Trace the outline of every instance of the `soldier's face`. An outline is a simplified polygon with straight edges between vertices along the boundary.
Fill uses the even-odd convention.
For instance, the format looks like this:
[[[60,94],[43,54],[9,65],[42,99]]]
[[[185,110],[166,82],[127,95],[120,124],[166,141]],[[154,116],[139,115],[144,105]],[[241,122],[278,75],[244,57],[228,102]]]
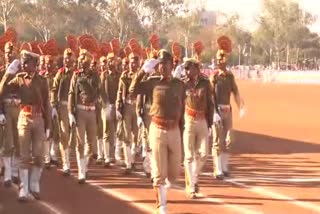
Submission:
[[[219,69],[224,70],[226,67],[226,58],[224,57],[219,57],[221,58],[217,58],[217,64]]]
[[[122,63],[122,70],[124,71],[129,69],[129,64],[127,62],[123,62],[125,63]]]
[[[102,61],[104,62],[100,62],[100,68],[102,72],[107,70],[108,68],[106,61]]]
[[[90,65],[90,61],[87,60],[85,55],[81,55],[79,58],[78,62],[79,64],[79,69],[83,69],[84,70],[88,69]]]
[[[134,59],[130,59],[129,68],[131,71],[136,72],[138,70],[139,66],[139,59],[136,57],[132,58]]]
[[[45,68],[50,74],[53,70],[54,66],[52,61],[49,61],[45,63]]]
[[[5,56],[5,60],[7,63],[11,63],[14,59],[14,55],[13,52],[6,52],[4,58]]]
[[[72,57],[70,56],[66,56],[64,59],[64,66],[68,68],[70,68],[74,65],[74,61]]]
[[[97,62],[96,61],[92,61],[90,64],[90,69],[95,70],[97,67]]]
[[[186,73],[188,77],[188,78],[192,79],[192,80],[196,78],[196,77],[199,73],[200,71],[198,67],[199,66],[197,66],[193,64],[185,68]]]
[[[21,63],[21,68],[23,72],[31,73],[36,71],[36,69],[37,63],[35,61],[31,60],[22,60]]]
[[[159,72],[162,76],[167,77],[170,75],[171,75],[171,74],[173,67],[173,62],[169,60],[165,60],[164,62],[160,62],[159,65],[158,70],[159,68]]]
[[[110,71],[114,71],[118,68],[117,65],[118,63],[116,59],[114,58],[110,58],[112,59],[109,59],[108,63],[109,69]]]

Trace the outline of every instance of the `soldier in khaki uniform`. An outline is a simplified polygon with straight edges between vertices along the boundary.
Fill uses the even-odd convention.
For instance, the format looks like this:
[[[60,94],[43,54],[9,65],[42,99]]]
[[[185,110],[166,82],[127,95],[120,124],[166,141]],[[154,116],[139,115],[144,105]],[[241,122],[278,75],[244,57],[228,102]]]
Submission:
[[[146,61],[142,67],[142,69],[134,79],[130,87],[130,92],[141,94],[150,93],[152,94],[152,103],[150,111],[151,121],[149,132],[149,138],[152,151],[152,172],[153,184],[156,195],[156,201],[157,213],[163,214],[167,213],[166,202],[166,194],[165,181],[167,177],[170,182],[172,182],[180,175],[181,147],[181,138],[179,125],[183,122],[184,102],[185,92],[184,87],[184,83],[178,79],[172,77],[171,72],[173,68],[173,58],[171,54],[165,50],[160,50],[158,54],[158,60],[152,59]],[[142,80],[147,73],[153,72],[155,67],[159,62],[159,72],[160,76],[153,76],[143,82]]]
[[[20,155],[21,161],[19,169],[19,173],[21,182],[20,184],[19,201],[27,201],[29,194],[29,190],[35,199],[40,199],[40,187],[39,183],[42,171],[43,155],[43,142],[46,136],[48,139],[50,132],[50,109],[48,85],[44,78],[37,74],[37,67],[38,55],[27,51],[21,51],[21,60],[14,60],[8,68],[4,77],[1,82],[0,92],[0,96],[2,96],[4,91],[7,87],[16,87],[19,93],[21,99],[20,110],[18,121],[18,128],[20,148]],[[31,159],[31,152],[33,159],[33,165],[29,176],[29,171]],[[20,61],[22,72],[18,74],[12,79],[11,79],[19,69]]]
[[[19,113],[20,98],[16,89],[11,87],[7,87],[3,95],[1,100],[0,111],[0,124],[3,125],[4,123],[4,132],[3,141],[4,143],[3,160],[5,168],[4,175],[4,185],[10,188],[12,179],[16,183],[18,183],[18,167],[17,165],[19,157],[19,148],[18,135],[17,124]],[[5,64],[4,69],[6,69],[9,65],[15,58],[14,53],[14,48],[13,43],[9,42],[5,44],[4,53],[5,51]],[[4,74],[5,70],[1,73]]]
[[[123,163],[123,144],[124,146],[123,138],[123,134],[122,136],[123,130],[123,122],[121,119],[118,123],[117,121],[116,133],[117,137],[116,136],[115,154],[115,158],[118,163],[122,165]],[[121,61],[118,61],[119,65],[116,67],[118,67],[117,71],[120,75],[121,77],[121,73],[128,70],[129,68],[129,59],[128,57],[124,57]],[[123,106],[119,108],[122,109]]]
[[[205,164],[208,152],[208,131],[212,124],[213,111],[212,92],[209,80],[200,74],[200,65],[198,61],[194,59],[187,59],[183,65],[187,75],[187,79],[184,79],[186,90],[185,110],[184,121],[185,121],[183,139],[184,145],[186,180],[186,189],[188,197],[192,199],[196,198],[196,194],[198,191],[198,177],[204,164]]]
[[[59,69],[54,79],[53,86],[51,90],[51,94],[52,116],[53,119],[57,118],[59,121],[61,138],[60,139],[60,152],[62,157],[62,161],[63,173],[66,177],[70,175],[70,147],[69,143],[70,133],[70,125],[68,115],[68,111],[67,107],[68,103],[68,98],[70,83],[74,70],[73,64],[74,62],[74,55],[71,49],[69,48],[64,51],[63,62],[63,67]]]
[[[111,161],[113,162],[115,159],[115,153],[116,131],[117,125],[116,112],[116,108],[115,103],[116,105],[117,92],[119,84],[120,76],[116,69],[116,60],[114,54],[110,53],[107,58],[102,62],[107,64],[108,69],[101,73],[101,87],[102,109],[102,114],[101,114],[103,121],[103,143],[105,163],[105,167],[109,167]]]
[[[124,127],[124,152],[126,167],[125,174],[130,174],[132,170],[132,166],[134,163],[134,157],[131,151],[131,147],[135,146],[137,142],[138,134],[137,120],[136,111],[136,97],[129,94],[129,87],[133,78],[136,74],[137,70],[139,67],[139,56],[133,53],[129,57],[129,71],[124,71],[120,78],[119,87],[117,95],[116,107],[117,109],[116,113],[118,119],[123,119]],[[122,111],[121,106],[124,106]]]
[[[85,49],[81,49],[80,54],[78,60],[78,69],[73,75],[71,81],[68,99],[68,107],[70,127],[71,126],[76,123],[77,137],[77,145],[76,152],[78,167],[78,178],[79,184],[84,184],[86,179],[86,173],[88,169],[88,162],[92,151],[90,151],[93,145],[97,143],[96,139],[97,135],[96,107],[96,103],[100,95],[100,82],[98,74],[90,69],[90,63],[92,59],[92,55]]]
[[[229,176],[228,162],[229,158],[229,149],[231,145],[232,141],[232,110],[231,106],[230,101],[231,94],[233,94],[237,105],[240,110],[240,116],[242,117],[244,113],[244,105],[240,97],[240,94],[234,76],[231,72],[226,69],[227,57],[231,51],[231,41],[227,36],[223,36],[218,39],[218,43],[219,49],[217,53],[217,64],[219,69],[218,72],[211,76],[210,77],[210,81],[212,86],[213,92],[213,97],[217,107],[216,111],[214,113],[213,122],[214,120],[213,135],[213,145],[212,152],[214,159],[214,174],[217,179],[221,180],[225,177]]]
[[[58,164],[58,160],[57,156],[59,145],[59,135],[58,124],[54,121],[58,119],[56,117],[52,117],[52,122],[51,122],[53,126],[52,135],[49,139],[44,142],[45,143],[44,150],[44,159],[46,168],[49,169],[51,165],[52,164],[57,166]],[[55,74],[56,74],[54,66],[54,60],[53,56],[49,55],[45,55],[44,58],[44,66],[43,64],[44,69],[39,72],[40,75],[44,77],[47,81],[48,87],[49,87],[49,91],[51,91],[53,87]],[[52,94],[49,94],[49,99],[51,100],[50,98]],[[53,113],[55,113],[54,110]]]

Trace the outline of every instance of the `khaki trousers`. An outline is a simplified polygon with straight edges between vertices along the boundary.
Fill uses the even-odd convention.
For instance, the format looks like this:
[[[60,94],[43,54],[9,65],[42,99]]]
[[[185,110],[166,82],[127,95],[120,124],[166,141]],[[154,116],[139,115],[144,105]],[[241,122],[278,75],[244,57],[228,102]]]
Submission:
[[[136,105],[134,104],[125,104],[124,109],[123,117],[124,127],[124,140],[127,145],[129,145],[132,143],[136,144],[137,142],[138,134],[137,117],[135,109],[136,111]],[[132,139],[132,135],[133,137],[133,142]]]
[[[5,113],[6,121],[4,129],[4,136],[3,141],[4,147],[3,156],[6,157],[10,157],[13,155],[17,157],[19,157],[19,153],[20,153],[19,149],[19,145],[18,138],[19,140],[17,125],[19,114],[19,110],[20,112],[19,106],[17,106],[5,104],[4,109]]]
[[[229,112],[220,113],[221,121],[222,119],[221,124],[220,126],[215,124],[213,127],[213,142],[212,153],[215,157],[219,155],[223,152],[228,152],[232,143],[233,138],[232,127],[232,111],[231,111]]]
[[[102,109],[101,114],[102,119],[103,123],[103,131],[104,157],[106,160],[115,159],[115,149],[116,133],[117,125],[116,112],[115,105],[111,105],[111,111],[110,116],[111,116],[108,120],[106,117],[106,113],[104,109]],[[105,148],[109,148],[109,151],[108,153],[107,149]]]
[[[170,182],[174,182],[180,174],[181,148],[181,139],[180,130],[178,127],[168,130],[164,130],[159,128],[152,122],[149,129],[149,140],[152,151],[152,160],[151,158],[153,185],[156,186],[165,185],[165,180],[167,177]]]
[[[103,133],[104,135],[103,130],[104,130],[103,127],[103,119],[104,117],[102,115],[102,108],[101,104],[97,104],[99,105],[96,105],[96,109],[97,123],[97,137],[98,139],[102,139],[103,137]]]
[[[62,162],[65,163],[66,161],[66,152],[68,151],[70,144],[69,146],[70,131],[70,127],[68,113],[67,105],[60,104],[58,111],[59,118],[60,132],[60,142],[59,147],[60,145],[60,151],[62,159]]]
[[[76,148],[77,156],[81,159],[88,157],[93,151],[92,147],[93,149],[97,143],[97,137],[96,139],[97,133],[96,111],[88,111],[80,109],[78,109],[77,112],[77,116],[76,120],[77,122],[76,126],[77,136],[77,143]]]
[[[185,115],[185,127],[183,135],[184,149],[185,166],[186,178],[185,176],[186,183],[186,187],[187,191],[194,192],[195,190],[195,185],[198,181],[198,177],[206,161],[208,152],[208,125],[206,120],[204,119],[195,120],[191,119],[188,115]]]
[[[25,169],[29,169],[31,161],[31,157],[33,157],[33,162],[35,166],[41,167],[43,163],[44,144],[45,136],[45,132],[44,121],[42,116],[32,116],[34,117],[26,116],[24,112],[20,112],[18,122],[18,131],[20,147],[20,157],[21,161],[20,164],[20,168]],[[31,152],[29,151],[31,147]]]

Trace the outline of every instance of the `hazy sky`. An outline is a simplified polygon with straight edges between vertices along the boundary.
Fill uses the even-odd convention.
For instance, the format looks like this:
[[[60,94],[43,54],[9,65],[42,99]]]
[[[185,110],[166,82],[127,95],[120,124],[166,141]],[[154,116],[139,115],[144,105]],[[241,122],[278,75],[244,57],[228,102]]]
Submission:
[[[246,26],[250,25],[250,24],[254,23],[254,21],[253,16],[257,15],[261,9],[262,5],[262,0],[206,0],[207,2],[207,9],[210,10],[219,10],[223,12],[236,12],[240,15],[242,19],[242,23]],[[311,25],[311,30],[320,33],[320,1],[318,0],[291,0],[299,2],[300,6],[314,15],[318,15],[319,16],[316,23],[312,26]]]

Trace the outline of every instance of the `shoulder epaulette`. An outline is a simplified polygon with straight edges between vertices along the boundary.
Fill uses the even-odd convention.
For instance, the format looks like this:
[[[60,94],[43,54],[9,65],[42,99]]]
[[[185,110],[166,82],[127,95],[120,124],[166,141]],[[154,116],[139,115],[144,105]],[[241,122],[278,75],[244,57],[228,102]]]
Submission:
[[[146,79],[149,80],[160,80],[161,78],[161,76],[157,75],[154,75],[150,76]]]
[[[58,69],[58,73],[64,74],[65,72],[65,67],[61,67],[63,68]]]
[[[23,77],[28,74],[27,73],[27,72],[20,72],[16,74],[16,77]]]

